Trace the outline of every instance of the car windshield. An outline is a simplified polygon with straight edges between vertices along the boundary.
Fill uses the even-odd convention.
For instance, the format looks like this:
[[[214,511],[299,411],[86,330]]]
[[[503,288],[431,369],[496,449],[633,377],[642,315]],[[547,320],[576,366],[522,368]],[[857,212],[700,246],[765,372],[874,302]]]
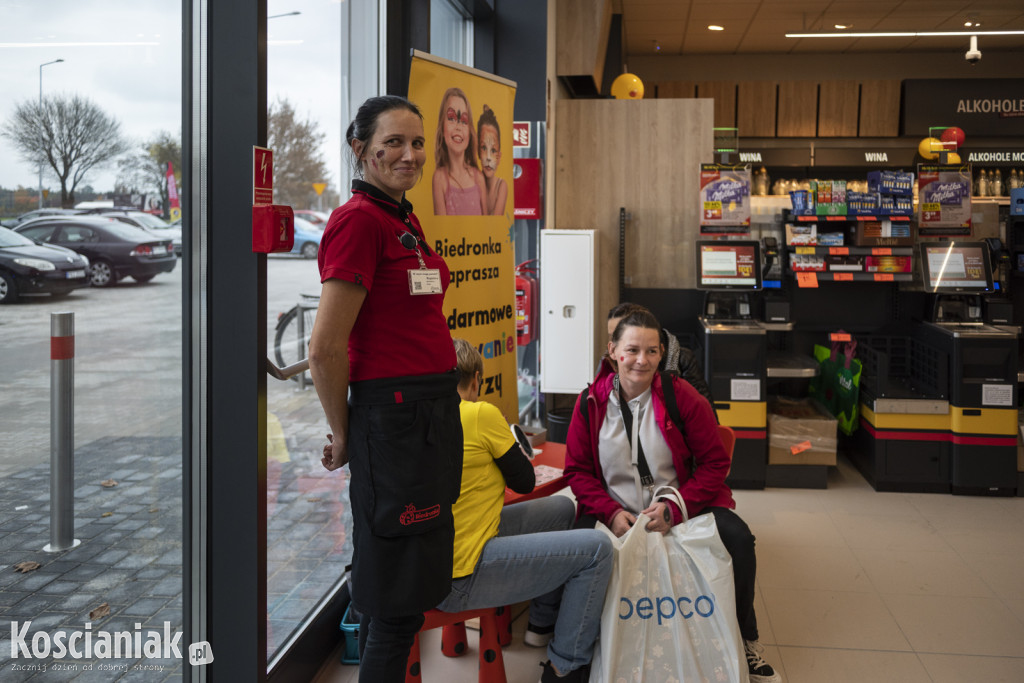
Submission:
[[[165,221],[153,215],[140,212],[127,214],[148,229],[166,229],[170,227]]]
[[[32,240],[9,229],[0,227],[0,248],[3,248],[34,245],[35,244]]]

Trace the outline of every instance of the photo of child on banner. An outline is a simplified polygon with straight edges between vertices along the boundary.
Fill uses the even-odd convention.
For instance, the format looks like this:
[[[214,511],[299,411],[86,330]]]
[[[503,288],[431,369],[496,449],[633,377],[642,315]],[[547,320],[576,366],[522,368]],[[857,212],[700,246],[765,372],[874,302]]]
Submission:
[[[814,345],[814,356],[820,365],[819,373],[810,383],[810,395],[838,420],[838,426],[843,433],[850,436],[857,427],[858,419],[859,386],[862,373],[862,363],[854,358],[857,342],[841,331],[836,336],[846,336],[850,341],[833,341],[830,348],[820,345]]]

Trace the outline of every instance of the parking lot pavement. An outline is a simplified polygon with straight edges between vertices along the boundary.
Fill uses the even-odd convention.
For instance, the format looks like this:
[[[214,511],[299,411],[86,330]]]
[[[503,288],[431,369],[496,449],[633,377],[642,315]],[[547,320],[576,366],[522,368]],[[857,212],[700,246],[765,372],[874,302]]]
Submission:
[[[93,629],[130,630],[134,624],[161,625],[166,620],[181,627],[181,268],[144,285],[129,282],[106,290],[83,289],[62,300],[39,298],[0,308],[0,372],[5,390],[0,393],[0,588],[0,624],[33,618],[32,631],[53,631],[60,627],[82,629],[90,611],[105,602],[111,613],[93,620]],[[268,378],[268,423],[281,425],[268,449],[268,650],[275,651],[341,573],[351,554],[346,472],[327,473],[318,462],[327,426],[314,389]],[[75,535],[83,544],[55,555],[40,550],[49,540],[49,312],[75,311]],[[145,661],[145,671],[129,661],[125,670],[87,671],[84,663],[75,670],[13,671],[8,630],[0,629],[0,681],[180,680],[180,661]],[[320,290],[314,261],[272,257],[268,263],[268,345],[272,344],[277,313],[290,309],[301,293]],[[12,566],[25,561],[39,562],[39,569],[21,574]],[[99,483],[112,478],[118,485],[107,489]]]

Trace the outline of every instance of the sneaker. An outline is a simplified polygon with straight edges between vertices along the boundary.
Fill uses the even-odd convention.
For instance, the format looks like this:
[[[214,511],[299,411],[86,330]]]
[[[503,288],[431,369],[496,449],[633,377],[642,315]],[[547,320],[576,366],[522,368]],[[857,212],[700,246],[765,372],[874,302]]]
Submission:
[[[554,630],[554,625],[542,627],[532,623],[529,623],[525,632],[523,641],[525,645],[533,647],[546,647],[552,638]]]
[[[758,641],[744,641],[746,658],[748,663],[749,675],[750,683],[781,683],[782,679],[780,675],[776,673],[772,666],[765,661],[762,655],[764,648]]]
[[[541,664],[544,670],[540,679],[540,683],[585,683],[589,680],[590,665],[585,665],[560,676],[549,660]]]

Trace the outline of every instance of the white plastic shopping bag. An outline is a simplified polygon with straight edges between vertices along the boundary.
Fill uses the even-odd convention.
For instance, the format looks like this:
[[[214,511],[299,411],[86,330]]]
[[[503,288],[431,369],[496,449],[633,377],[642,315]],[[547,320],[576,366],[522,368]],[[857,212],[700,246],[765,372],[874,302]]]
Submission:
[[[720,538],[713,514],[704,514],[677,525],[666,535],[644,529],[650,520],[643,514],[622,538],[614,538],[616,559],[602,615],[600,639],[593,660],[589,683],[747,683],[748,673],[736,612],[732,561]]]

